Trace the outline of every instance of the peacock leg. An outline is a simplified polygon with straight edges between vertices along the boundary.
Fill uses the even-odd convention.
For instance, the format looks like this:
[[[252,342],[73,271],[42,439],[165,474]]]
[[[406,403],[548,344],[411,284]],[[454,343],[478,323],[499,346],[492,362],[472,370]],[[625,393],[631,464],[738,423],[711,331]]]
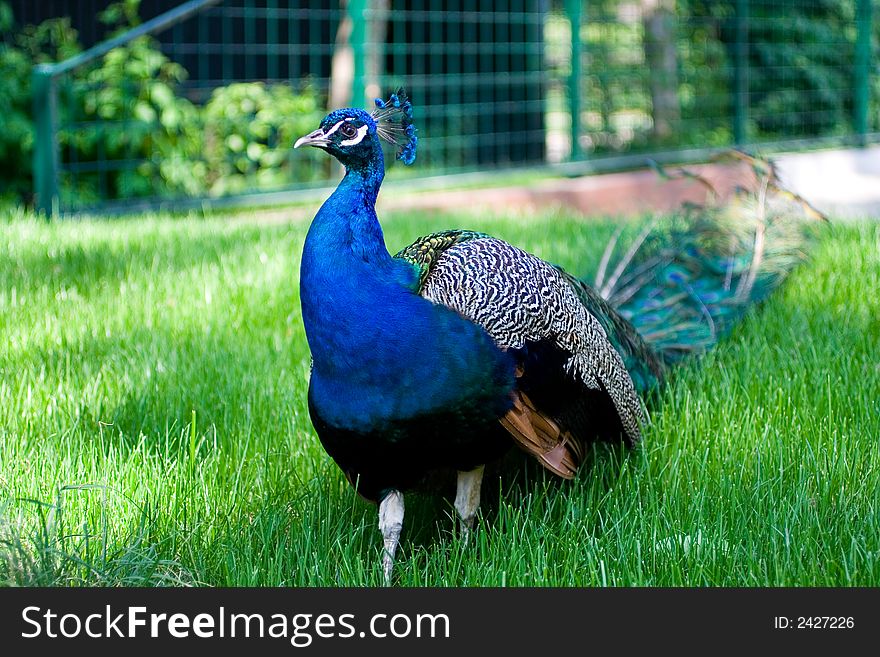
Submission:
[[[480,502],[481,483],[484,470],[484,466],[482,465],[470,471],[458,471],[456,497],[454,505],[461,519],[466,541],[473,526],[473,524]]]
[[[379,502],[379,528],[382,533],[384,542],[383,561],[385,584],[390,586],[395,553],[398,545],[402,529],[404,514],[404,497],[400,491],[392,490]]]

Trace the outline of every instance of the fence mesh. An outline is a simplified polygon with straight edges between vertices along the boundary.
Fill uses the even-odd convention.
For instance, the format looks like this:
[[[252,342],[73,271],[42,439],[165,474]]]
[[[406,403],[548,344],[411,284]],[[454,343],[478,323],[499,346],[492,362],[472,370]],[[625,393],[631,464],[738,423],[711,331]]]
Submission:
[[[37,202],[42,208],[70,211],[161,199],[220,197],[325,184],[339,174],[323,156],[290,149],[295,137],[312,131],[329,106],[366,105],[370,98],[403,86],[414,100],[420,134],[419,165],[410,171],[395,167],[389,176],[421,175],[586,161],[623,156],[669,154],[685,149],[757,145],[795,140],[801,143],[874,141],[880,134],[880,88],[877,51],[880,0],[349,0],[345,2],[291,0],[209,0],[189,3],[198,9],[162,31],[126,41],[123,46],[69,69],[43,71],[52,82],[35,100],[57,109],[38,123]]]

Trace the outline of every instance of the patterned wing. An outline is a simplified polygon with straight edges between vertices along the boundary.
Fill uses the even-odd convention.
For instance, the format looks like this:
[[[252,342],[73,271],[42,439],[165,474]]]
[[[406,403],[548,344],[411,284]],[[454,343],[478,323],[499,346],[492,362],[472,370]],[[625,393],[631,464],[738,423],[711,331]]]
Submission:
[[[433,259],[423,280],[421,295],[428,299],[452,308],[481,325],[503,349],[521,349],[528,343],[551,343],[567,356],[562,366],[569,376],[591,390],[604,392],[610,398],[627,438],[633,443],[639,439],[643,411],[625,363],[609,339],[600,321],[589,311],[565,276],[550,264],[503,241],[472,233],[467,239],[460,239],[449,244]]]
[[[418,284],[418,289],[422,290],[426,278],[439,257],[447,249],[457,244],[471,240],[490,237],[488,235],[474,231],[458,230],[449,230],[431,234],[420,238],[397,253],[395,257],[405,260],[417,266],[420,272]]]
[[[589,312],[598,319],[605,331],[608,339],[622,357],[637,391],[646,392],[655,387],[663,380],[667,367],[654,348],[649,345],[631,323],[620,314],[592,288],[587,284],[557,267],[560,275],[570,285]]]

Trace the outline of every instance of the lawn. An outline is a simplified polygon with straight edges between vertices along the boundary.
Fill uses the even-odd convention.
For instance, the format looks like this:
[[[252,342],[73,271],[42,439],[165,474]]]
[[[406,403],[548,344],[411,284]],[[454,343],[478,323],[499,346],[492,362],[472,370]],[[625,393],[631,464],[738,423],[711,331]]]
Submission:
[[[43,222],[22,215],[0,224],[0,581],[9,584],[138,585],[379,585],[382,580],[375,508],[359,499],[323,451],[310,424],[305,404],[309,359],[298,302],[298,262],[307,222],[267,223],[252,219],[151,216],[111,221]],[[562,484],[539,475],[504,485],[490,479],[478,531],[468,545],[454,532],[449,499],[410,496],[395,580],[403,586],[711,585],[880,585],[880,223],[834,225],[821,233],[809,261],[765,304],[749,314],[710,355],[684,366],[649,406],[651,417],[642,446],[632,450],[596,447],[577,481]],[[614,224],[553,214],[524,218],[395,215],[385,218],[386,240],[393,250],[427,231],[460,226],[486,230],[583,275],[594,267]]]

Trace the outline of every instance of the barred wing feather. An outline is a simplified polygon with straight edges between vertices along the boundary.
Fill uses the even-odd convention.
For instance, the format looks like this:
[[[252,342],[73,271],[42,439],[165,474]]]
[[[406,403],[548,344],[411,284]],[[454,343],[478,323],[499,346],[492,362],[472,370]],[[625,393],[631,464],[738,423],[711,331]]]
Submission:
[[[570,378],[590,390],[601,391],[609,397],[618,416],[626,438],[633,443],[639,440],[643,410],[623,359],[608,338],[602,324],[586,307],[562,271],[542,260],[501,240],[474,233],[455,240],[447,233],[444,238],[449,245],[420,263],[424,272],[420,294],[431,301],[452,308],[483,327],[501,348],[519,351],[534,343],[550,343],[567,355],[564,368]],[[544,449],[549,452],[553,446],[547,444],[547,436],[556,436],[560,441],[573,440],[554,418],[546,417],[527,398],[515,408],[534,417],[535,436],[524,436],[530,442],[545,443]],[[580,446],[572,445],[573,457],[581,452]],[[560,461],[580,460],[560,454]]]

